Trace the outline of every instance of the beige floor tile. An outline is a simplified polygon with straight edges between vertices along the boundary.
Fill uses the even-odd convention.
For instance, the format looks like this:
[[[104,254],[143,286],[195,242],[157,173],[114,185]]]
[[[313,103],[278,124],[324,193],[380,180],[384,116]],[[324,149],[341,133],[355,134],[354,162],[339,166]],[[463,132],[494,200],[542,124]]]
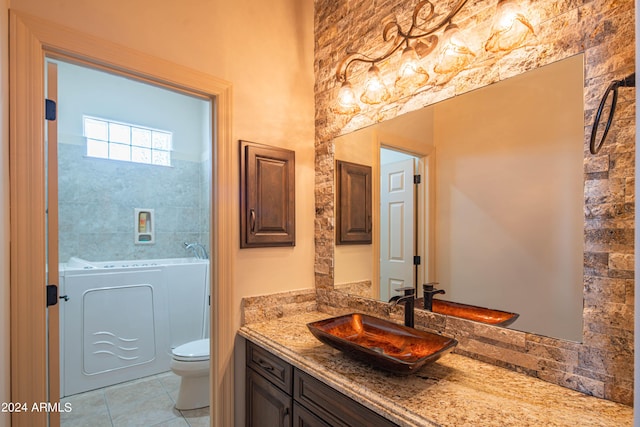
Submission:
[[[135,404],[129,407],[129,411],[121,412],[116,415],[110,407],[114,427],[144,427],[153,426],[160,423],[173,421],[176,418],[180,418],[182,414],[174,408],[174,403],[164,391],[163,394],[151,397],[147,400],[136,400]]]
[[[163,385],[170,386],[174,386],[179,385],[180,381],[180,377],[171,371],[169,372],[157,375],[156,378],[161,381]]]
[[[167,422],[163,422],[159,424],[154,425],[153,427],[190,427],[187,421],[183,418],[176,418],[172,420]]]
[[[165,389],[169,394],[171,398],[175,401],[177,401],[181,378],[172,372],[167,372],[169,373],[160,374],[156,377],[162,384]]]
[[[103,414],[108,414],[107,405],[103,389],[91,391],[63,398],[61,401],[62,405],[69,403],[71,404],[71,411],[61,413],[61,419],[62,421],[95,415],[99,417]]]
[[[112,427],[111,419],[107,411],[103,413],[95,413],[87,415],[79,416],[73,416],[61,418],[61,422],[60,423],[61,427],[85,427],[89,426],[94,427]]]
[[[167,396],[167,393],[159,380],[151,377],[109,387],[105,389],[105,394],[110,414],[114,417],[122,413],[131,412],[132,408],[136,406],[138,402],[145,401],[158,396]]]
[[[180,411],[191,427],[208,427],[210,422],[210,414],[209,407],[192,410],[188,410]]]
[[[165,373],[72,396],[61,399],[62,403],[71,403],[72,411],[61,414],[61,427],[209,427],[209,408],[205,408],[187,411],[179,411],[175,409],[175,402],[179,391],[180,377],[170,371]]]

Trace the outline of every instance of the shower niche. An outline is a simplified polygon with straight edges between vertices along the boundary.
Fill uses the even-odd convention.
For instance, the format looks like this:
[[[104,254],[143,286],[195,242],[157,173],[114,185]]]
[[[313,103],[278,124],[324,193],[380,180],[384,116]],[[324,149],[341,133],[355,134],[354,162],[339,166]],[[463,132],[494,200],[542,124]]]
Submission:
[[[155,234],[154,232],[155,226],[154,209],[149,209],[135,208],[135,244],[153,244],[155,241]]]

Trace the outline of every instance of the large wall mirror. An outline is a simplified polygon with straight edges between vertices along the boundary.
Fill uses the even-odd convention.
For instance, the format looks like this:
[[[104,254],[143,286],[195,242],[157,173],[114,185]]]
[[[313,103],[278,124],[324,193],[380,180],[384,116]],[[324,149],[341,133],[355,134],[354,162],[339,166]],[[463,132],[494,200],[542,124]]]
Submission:
[[[584,221],[583,171],[584,145],[584,56],[578,55],[497,83],[339,137],[335,141],[335,159],[373,167],[373,243],[368,245],[340,245],[335,247],[335,290],[388,301],[401,287],[415,286],[420,297],[423,283],[438,282],[437,288],[446,291],[435,298],[517,313],[519,317],[509,328],[578,342],[582,341]],[[419,184],[413,184],[415,175],[420,175]]]

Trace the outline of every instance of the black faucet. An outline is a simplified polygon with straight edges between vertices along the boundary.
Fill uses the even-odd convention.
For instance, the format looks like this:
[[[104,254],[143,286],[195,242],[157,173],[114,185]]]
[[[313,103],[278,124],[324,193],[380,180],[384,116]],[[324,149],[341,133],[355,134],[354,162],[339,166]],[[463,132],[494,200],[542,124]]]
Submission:
[[[404,291],[404,296],[397,295],[391,298],[388,302],[391,304],[390,309],[399,303],[404,303],[405,307],[404,309],[405,319],[405,326],[414,327],[414,317],[415,295],[415,288],[411,287],[405,287],[396,289],[394,290],[398,291]]]
[[[429,283],[423,284],[424,310],[432,311],[433,298],[435,294],[445,294],[445,290],[439,290],[434,288],[434,285],[438,284],[438,282],[433,282]]]

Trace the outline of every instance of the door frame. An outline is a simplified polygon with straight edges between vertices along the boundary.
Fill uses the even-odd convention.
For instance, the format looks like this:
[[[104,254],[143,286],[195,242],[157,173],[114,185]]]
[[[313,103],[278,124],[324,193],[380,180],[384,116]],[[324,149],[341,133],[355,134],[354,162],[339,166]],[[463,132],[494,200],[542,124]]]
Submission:
[[[46,121],[46,134],[45,138],[46,150],[46,183],[45,187],[46,195],[46,235],[47,255],[46,259],[47,269],[47,284],[59,284],[59,267],[58,244],[59,240],[58,177],[58,158],[57,154],[58,140],[58,123],[57,118]],[[61,369],[52,370],[51,366],[60,366],[60,305],[56,304],[47,308],[47,344],[48,364],[47,368],[48,388],[48,400],[54,402],[60,401],[61,395]],[[56,63],[46,61],[46,98],[58,104],[58,68]],[[50,426],[58,426],[60,422],[60,412],[52,412],[49,416]]]
[[[10,173],[10,285],[11,401],[32,404],[47,401],[46,302],[44,287],[46,280],[45,218],[44,83],[45,57],[57,55],[146,80],[158,85],[174,88],[210,99],[212,103],[212,158],[211,237],[211,362],[211,426],[233,426],[233,358],[234,338],[232,306],[233,252],[232,219],[233,184],[231,138],[232,87],[229,82],[189,68],[28,15],[10,10],[10,48],[9,71],[10,107],[9,125]],[[12,413],[12,426],[47,425],[47,412]]]

